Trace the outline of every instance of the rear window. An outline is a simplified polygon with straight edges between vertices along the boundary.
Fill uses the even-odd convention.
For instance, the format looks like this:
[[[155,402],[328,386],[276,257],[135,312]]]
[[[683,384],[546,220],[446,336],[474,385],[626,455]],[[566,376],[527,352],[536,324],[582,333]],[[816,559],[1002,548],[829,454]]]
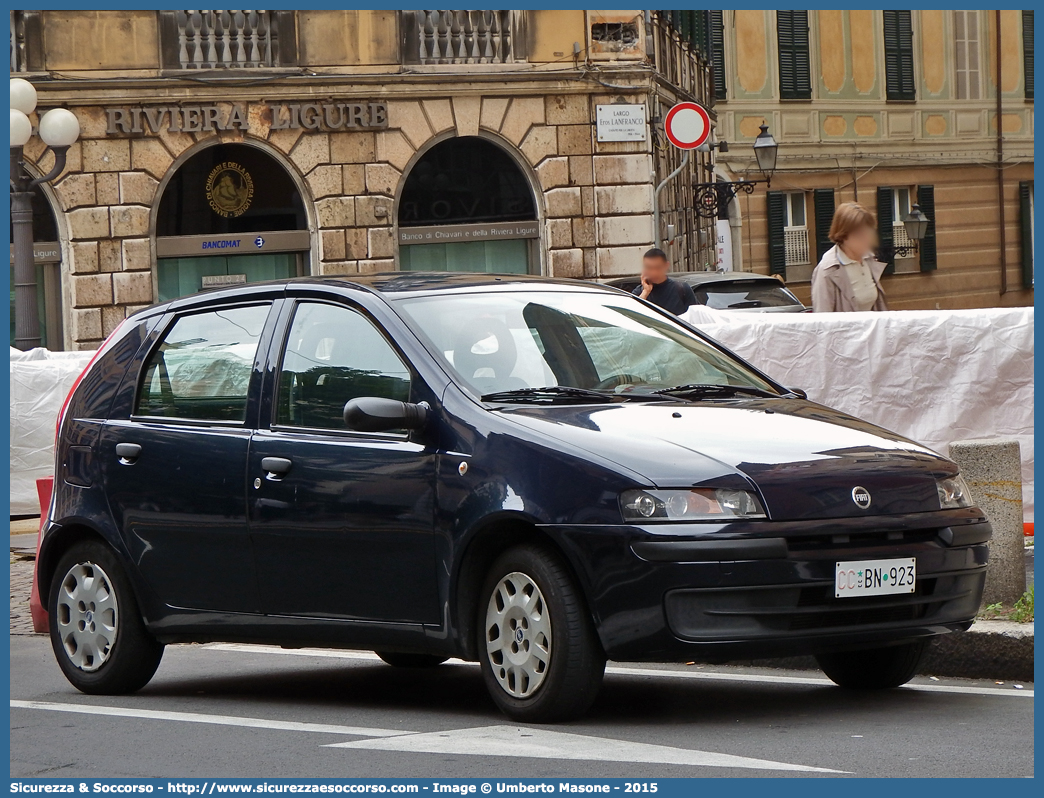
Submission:
[[[137,399],[137,415],[211,421],[244,421],[250,377],[259,341],[269,310],[268,304],[238,308],[228,308],[182,316],[174,323],[148,361]]]
[[[706,284],[696,287],[694,291],[698,301],[702,304],[715,309],[733,309],[771,307],[797,306],[801,303],[775,280],[743,280],[741,281],[725,281]]]

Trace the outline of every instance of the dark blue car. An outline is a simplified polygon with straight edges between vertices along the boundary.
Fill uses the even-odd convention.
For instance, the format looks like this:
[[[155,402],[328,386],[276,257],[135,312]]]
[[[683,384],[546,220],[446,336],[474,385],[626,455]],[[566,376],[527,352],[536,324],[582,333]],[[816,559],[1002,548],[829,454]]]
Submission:
[[[607,660],[716,661],[813,653],[830,679],[849,688],[889,688],[910,680],[929,637],[969,627],[983,592],[990,526],[971,501],[954,463],[909,440],[813,402],[773,381],[678,319],[615,289],[577,282],[512,276],[396,273],[357,279],[309,278],[233,288],[182,298],[133,315],[110,337],[71,394],[60,420],[55,487],[37,566],[57,662],[76,689],[107,694],[137,690],[151,680],[167,643],[230,641],[375,650],[391,666],[427,667],[454,656],[479,662],[493,701],[509,716],[526,722],[573,718],[591,706]]]

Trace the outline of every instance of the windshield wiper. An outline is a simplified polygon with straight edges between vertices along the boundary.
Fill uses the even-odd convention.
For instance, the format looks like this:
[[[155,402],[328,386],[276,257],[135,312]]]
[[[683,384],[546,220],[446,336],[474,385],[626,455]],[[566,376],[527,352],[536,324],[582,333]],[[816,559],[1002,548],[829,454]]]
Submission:
[[[655,391],[656,394],[684,396],[688,395],[699,396],[733,396],[739,394],[773,398],[780,398],[779,394],[751,386],[738,386],[718,384],[703,384],[695,383],[672,387]]]
[[[550,402],[560,399],[572,399],[593,400],[601,402],[612,402],[616,395],[608,392],[569,386],[544,386],[546,387],[527,388],[499,391],[487,394],[481,396],[482,401],[493,402],[509,402],[513,401],[534,402]]]

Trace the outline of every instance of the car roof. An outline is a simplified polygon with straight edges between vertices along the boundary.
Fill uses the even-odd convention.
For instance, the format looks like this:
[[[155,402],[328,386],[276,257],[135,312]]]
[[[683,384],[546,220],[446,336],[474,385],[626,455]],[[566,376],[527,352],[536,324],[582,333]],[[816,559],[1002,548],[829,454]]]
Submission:
[[[152,315],[157,312],[176,311],[250,298],[263,299],[283,294],[287,289],[310,286],[353,289],[381,295],[390,300],[419,295],[430,294],[516,290],[520,288],[562,290],[613,291],[617,289],[589,281],[546,277],[534,275],[457,272],[385,272],[366,275],[310,276],[245,284],[202,291],[157,304],[141,312],[142,315]]]
[[[741,271],[697,271],[695,272],[673,272],[668,275],[672,278],[693,285],[698,285],[707,283],[733,281],[771,281],[781,286],[783,285],[775,276]],[[606,284],[611,285],[640,279],[636,274],[635,276],[611,280]]]

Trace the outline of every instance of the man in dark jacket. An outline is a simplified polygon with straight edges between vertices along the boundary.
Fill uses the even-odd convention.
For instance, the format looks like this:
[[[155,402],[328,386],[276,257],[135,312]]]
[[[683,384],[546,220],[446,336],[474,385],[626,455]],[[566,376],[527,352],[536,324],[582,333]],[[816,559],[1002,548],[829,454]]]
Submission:
[[[669,263],[665,252],[658,248],[651,248],[644,254],[641,275],[641,285],[634,289],[633,294],[654,304],[676,315],[682,314],[692,305],[697,304],[697,300],[690,286],[686,283],[668,278]]]

